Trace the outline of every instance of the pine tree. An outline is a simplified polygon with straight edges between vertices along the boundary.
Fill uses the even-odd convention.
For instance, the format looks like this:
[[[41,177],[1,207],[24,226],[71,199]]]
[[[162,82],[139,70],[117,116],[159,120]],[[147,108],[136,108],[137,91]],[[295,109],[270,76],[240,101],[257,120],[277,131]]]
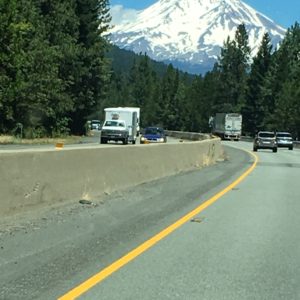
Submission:
[[[167,68],[166,72],[162,80],[161,91],[162,100],[163,114],[164,125],[167,129],[171,130],[175,130],[176,126],[177,118],[177,113],[178,113],[177,109],[176,94],[178,90],[179,84],[179,76],[178,72],[170,63]]]
[[[238,26],[235,36],[235,38],[232,42],[229,37],[221,50],[221,54],[218,62],[219,80],[217,87],[218,91],[214,106],[214,110],[220,112],[240,112],[245,103],[248,73],[250,66],[250,49],[248,43],[248,36],[244,24]]]
[[[41,93],[45,96],[41,99],[35,97],[34,105],[39,106],[41,120],[40,121],[48,134],[53,135],[67,134],[69,131],[69,126],[70,120],[67,115],[73,110],[74,104],[73,96],[69,92],[69,88],[73,82],[72,71],[73,65],[76,60],[76,55],[77,51],[75,42],[78,34],[78,21],[75,13],[74,0],[68,0],[62,1],[54,0],[52,1],[44,0],[42,1],[35,1],[39,16],[39,31],[40,41],[34,47],[37,51],[34,61],[35,68],[33,70],[34,78],[32,82],[34,86],[30,88],[37,94]]]
[[[109,9],[107,0],[75,0],[75,11],[79,21],[77,45],[80,47],[77,56],[77,64],[73,74],[74,82],[71,87],[70,91],[74,99],[74,111],[69,115],[72,121],[71,126],[72,132],[77,133],[83,133],[85,124],[90,114],[96,110],[100,110],[101,104],[107,95],[110,77],[110,72],[109,61],[105,56],[108,47],[108,43],[104,37],[104,33],[108,30],[110,20]]]
[[[14,26],[17,13],[17,0],[2,0],[0,6],[0,133],[7,131],[14,121],[12,108],[11,103],[13,100],[13,96],[11,91],[11,87],[14,79],[15,71],[13,64],[12,42],[14,33]]]
[[[203,100],[202,96],[203,88],[203,80],[201,76],[196,76],[193,81],[187,92],[187,97],[185,97],[189,100],[187,101],[186,106],[188,117],[186,121],[185,127],[187,131],[196,132],[200,131],[201,123],[201,114],[203,107]]]
[[[273,89],[274,105],[273,113],[270,117],[269,126],[281,131],[286,130],[291,131],[295,137],[299,138],[300,134],[300,84],[299,86],[300,78],[300,25],[296,22],[295,25],[288,29],[286,36],[280,48],[277,53],[277,67],[276,72],[273,76],[273,83],[276,89]],[[286,76],[282,77],[282,72]]]
[[[13,130],[20,122],[24,128],[24,132],[30,136],[41,135],[45,134],[44,120],[49,112],[49,96],[51,93],[60,92],[60,82],[57,75],[58,65],[55,60],[56,54],[56,49],[49,47],[43,31],[44,26],[40,17],[38,9],[34,1],[16,2],[13,1],[8,4],[6,14],[10,17],[8,21],[5,25],[8,32],[7,38],[5,43],[9,50],[9,71],[8,71],[10,82],[8,89],[9,93],[5,97],[9,102],[8,106],[10,114],[6,125],[7,129]]]
[[[269,70],[271,62],[271,55],[272,47],[269,35],[268,33],[265,33],[262,40],[260,47],[256,56],[254,57],[248,82],[248,88],[246,98],[246,104],[242,111],[244,119],[244,126],[243,130],[248,134],[253,135],[257,131],[265,129],[265,111],[266,107],[263,101],[262,88],[266,75]]]

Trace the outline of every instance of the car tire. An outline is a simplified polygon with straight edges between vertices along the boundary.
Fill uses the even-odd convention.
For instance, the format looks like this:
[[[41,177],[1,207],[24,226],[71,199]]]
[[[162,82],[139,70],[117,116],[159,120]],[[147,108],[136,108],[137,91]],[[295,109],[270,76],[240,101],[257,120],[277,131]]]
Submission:
[[[137,143],[136,142],[134,139],[132,142],[133,145]]]
[[[258,148],[257,147],[253,147],[253,151],[256,152],[257,152]]]
[[[123,144],[126,145],[128,144],[128,138],[124,138],[123,140]]]
[[[101,138],[100,143],[103,144],[107,144],[107,139],[105,138]]]
[[[292,146],[288,148],[290,149],[288,150],[293,150],[293,146]]]
[[[277,148],[274,148],[272,149],[275,154],[277,152]]]

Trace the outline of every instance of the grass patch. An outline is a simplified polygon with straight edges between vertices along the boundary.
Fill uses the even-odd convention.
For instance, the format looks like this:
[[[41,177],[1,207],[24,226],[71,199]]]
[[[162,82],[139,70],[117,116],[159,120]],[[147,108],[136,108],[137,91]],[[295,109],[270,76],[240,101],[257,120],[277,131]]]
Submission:
[[[70,136],[58,138],[45,138],[25,139],[21,139],[13,136],[5,135],[0,135],[0,144],[4,145],[11,144],[33,145],[39,145],[54,144],[58,143],[69,144],[76,144],[82,142],[82,137],[80,136]]]

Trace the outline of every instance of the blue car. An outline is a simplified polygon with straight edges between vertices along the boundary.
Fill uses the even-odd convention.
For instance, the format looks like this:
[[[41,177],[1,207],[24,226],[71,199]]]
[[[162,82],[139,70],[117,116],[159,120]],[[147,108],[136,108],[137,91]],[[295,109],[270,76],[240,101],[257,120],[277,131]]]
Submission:
[[[167,142],[167,138],[165,133],[163,129],[159,127],[148,127],[144,129],[140,139],[140,143],[142,144],[151,143],[165,143]]]

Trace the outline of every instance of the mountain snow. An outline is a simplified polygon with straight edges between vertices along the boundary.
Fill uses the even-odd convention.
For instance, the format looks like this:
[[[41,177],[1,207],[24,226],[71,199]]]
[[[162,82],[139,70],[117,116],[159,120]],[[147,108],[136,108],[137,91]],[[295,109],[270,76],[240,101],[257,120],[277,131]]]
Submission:
[[[171,62],[175,66],[183,70],[193,73],[200,73],[201,71],[210,69],[220,54],[220,49],[229,35],[232,40],[238,25],[245,24],[249,37],[249,43],[252,50],[252,55],[256,54],[263,36],[265,32],[269,32],[273,45],[277,45],[283,38],[285,33],[285,29],[277,25],[270,19],[264,15],[258,12],[242,1],[238,0],[160,0],[144,10],[140,11],[134,22],[115,26],[110,32],[110,39],[113,44],[125,49],[131,50],[137,53],[145,53],[153,59],[158,61]]]

